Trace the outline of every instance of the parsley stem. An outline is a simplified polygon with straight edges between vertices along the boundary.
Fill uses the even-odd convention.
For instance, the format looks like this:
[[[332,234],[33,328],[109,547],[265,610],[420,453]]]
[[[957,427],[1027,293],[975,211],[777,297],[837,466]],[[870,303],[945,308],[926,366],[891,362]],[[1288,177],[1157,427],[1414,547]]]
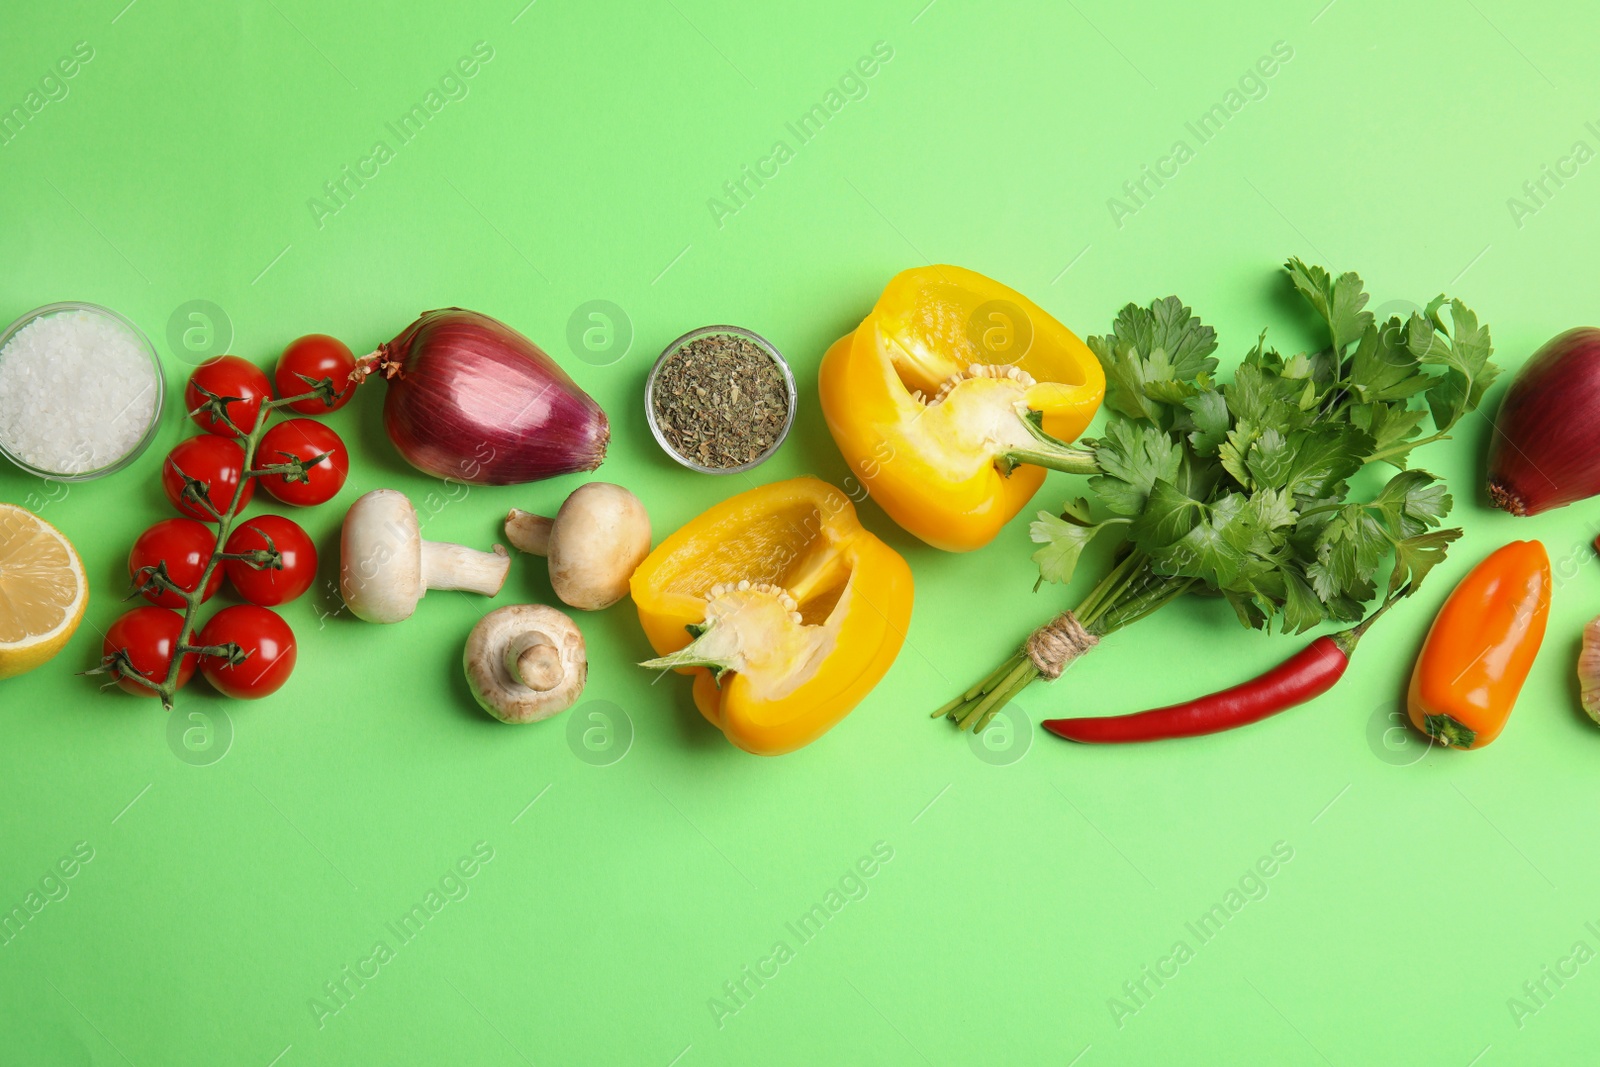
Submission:
[[[1148,554],[1134,549],[1108,573],[1085,597],[1073,613],[1088,631],[1099,634],[1093,626],[1103,612],[1126,589],[1126,581],[1130,573],[1144,566],[1148,560]]]
[[[1190,590],[1198,580],[1194,578],[1146,574],[1144,583],[1132,595],[1123,598],[1103,612],[1097,628],[1100,634],[1108,634],[1141,620]]]
[[[1011,688],[1006,692],[975,720],[972,727],[974,733],[981,733],[997,713],[1013,699],[1021,694],[1039,675],[1037,668],[1024,658],[1023,668],[1015,675]]]
[[[935,711],[930,717],[935,718],[946,716],[970,701],[988,693],[1010,670],[1013,665],[1012,660],[1007,660],[973,686]]]
[[[1372,453],[1363,462],[1369,463],[1386,458],[1391,455],[1406,453],[1415,448],[1432,443],[1436,441],[1449,439],[1450,435],[1444,430],[1415,441],[1405,441],[1385,449]]]
[[[1011,699],[1020,689],[1037,676],[1037,669],[1026,656],[1018,656],[1014,664],[995,689],[971,706],[957,721],[958,728],[965,729],[969,724],[979,721],[987,722],[987,712],[996,711]]]

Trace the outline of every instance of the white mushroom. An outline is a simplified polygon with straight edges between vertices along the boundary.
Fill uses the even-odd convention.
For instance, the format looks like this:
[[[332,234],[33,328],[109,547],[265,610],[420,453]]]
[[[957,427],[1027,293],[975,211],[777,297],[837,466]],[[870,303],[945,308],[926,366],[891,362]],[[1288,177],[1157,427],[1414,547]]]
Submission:
[[[497,544],[492,552],[482,552],[451,543],[423,541],[415,509],[402,492],[380,488],[364,495],[352,504],[343,523],[341,541],[340,590],[344,600],[355,615],[369,622],[392,623],[407,619],[428,589],[464,590],[494,597],[507,577],[510,561],[507,551]]]
[[[611,483],[591,482],[581,486],[568,496],[553,519],[512,508],[505,523],[506,537],[518,550],[548,557],[552,589],[565,604],[584,610],[594,610],[610,606],[627,595],[629,578],[649,552],[651,536],[649,516],[640,502],[630,491]]]
[[[514,724],[537,722],[564,711],[575,703],[585,686],[587,670],[585,645],[578,627],[562,612],[544,605],[510,605],[488,613],[472,630],[464,652],[464,671],[476,702],[497,719]]]

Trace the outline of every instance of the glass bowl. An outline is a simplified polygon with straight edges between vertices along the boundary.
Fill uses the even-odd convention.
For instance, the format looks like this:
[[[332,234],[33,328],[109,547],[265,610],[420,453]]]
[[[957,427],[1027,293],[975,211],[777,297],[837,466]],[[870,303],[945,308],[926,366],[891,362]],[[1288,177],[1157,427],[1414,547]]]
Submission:
[[[777,347],[760,335],[745,328],[726,324],[704,326],[684,334],[667,345],[652,368],[646,382],[644,400],[647,419],[652,435],[666,454],[686,468],[705,474],[731,474],[749,471],[771,457],[783,444],[793,424],[797,405],[797,390],[791,369]],[[765,353],[781,371],[785,385],[786,407],[784,422],[770,447],[754,459],[739,465],[724,467],[705,466],[680,453],[671,445],[658,423],[654,402],[655,389],[658,377],[664,364],[681,349],[699,339],[708,336],[726,336],[739,338],[750,342]]]
[[[67,301],[45,305],[29,311],[10,324],[0,336],[0,354],[20,330],[38,320],[61,313],[80,311],[104,317],[128,332],[150,361],[155,374],[156,396],[149,422],[136,442],[127,453],[104,465],[90,470],[74,472],[61,472],[44,469],[15,454],[0,439],[0,455],[21,469],[37,476],[59,482],[81,482],[96,479],[123,469],[133,462],[144,452],[156,435],[164,406],[165,378],[157,352],[148,337],[135,323],[111,309],[87,302]]]

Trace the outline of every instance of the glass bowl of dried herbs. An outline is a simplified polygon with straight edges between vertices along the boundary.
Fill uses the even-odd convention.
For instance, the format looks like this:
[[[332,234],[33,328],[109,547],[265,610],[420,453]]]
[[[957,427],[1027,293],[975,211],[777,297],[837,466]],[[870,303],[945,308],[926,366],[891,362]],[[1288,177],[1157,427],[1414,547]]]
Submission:
[[[647,378],[644,402],[650,429],[663,450],[681,465],[701,473],[722,474],[748,471],[769,458],[783,442],[793,422],[798,397],[792,371],[777,348],[754,331],[731,325],[710,325],[688,332],[667,345]]]

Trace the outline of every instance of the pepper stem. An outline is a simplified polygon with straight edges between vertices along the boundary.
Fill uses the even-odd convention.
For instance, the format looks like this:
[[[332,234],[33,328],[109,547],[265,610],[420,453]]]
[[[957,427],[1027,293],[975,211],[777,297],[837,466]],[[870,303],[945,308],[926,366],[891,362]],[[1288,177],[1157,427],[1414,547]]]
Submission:
[[[1447,714],[1424,716],[1424,728],[1426,733],[1447,747],[1467,749],[1472,746],[1476,738],[1476,732]]]
[[[1388,596],[1378,608],[1355,626],[1329,636],[1349,660],[1360,639],[1373,624],[1398,601],[1410,595],[1414,590],[1414,584],[1408,583],[1398,591]]]
[[[1009,450],[997,457],[1002,473],[1009,475],[1018,464],[1029,464],[1072,474],[1095,475],[1102,473],[1093,451],[1073,447],[1043,430],[1043,412],[1030,409],[1017,415],[1034,440],[1032,447]]]
[[[704,623],[692,625],[686,628],[695,637],[687,646],[674,652],[642,662],[637,665],[648,669],[669,670],[700,667],[714,670],[716,683],[720,686],[723,675],[734,668],[725,655],[719,655],[713,650],[721,635],[717,633],[714,619]]]
[[[728,669],[728,657],[725,652],[717,650],[715,646],[722,636],[717,630],[717,618],[709,614],[703,622],[688,624],[685,628],[692,638],[690,643],[677,651],[642,662],[637,665],[651,669],[676,669],[690,667],[713,667],[721,669]]]
[[[728,669],[722,661],[709,657],[695,647],[699,639],[675,652],[648,660],[639,662],[638,666],[649,669],[670,670],[698,667],[715,668],[720,671]]]

